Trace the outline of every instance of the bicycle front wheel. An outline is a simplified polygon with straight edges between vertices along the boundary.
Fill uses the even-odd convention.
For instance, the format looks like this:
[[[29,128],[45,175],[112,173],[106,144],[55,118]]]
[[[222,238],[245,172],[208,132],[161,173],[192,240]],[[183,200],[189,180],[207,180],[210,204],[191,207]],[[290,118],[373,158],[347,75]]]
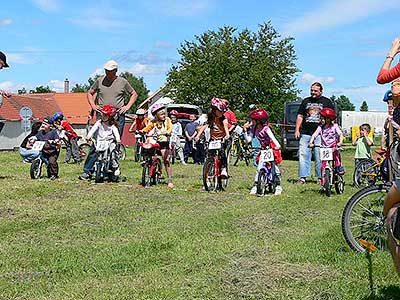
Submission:
[[[142,176],[141,185],[145,187],[150,186],[151,182],[150,171],[150,166],[148,162],[145,162],[143,166],[142,172]]]
[[[42,166],[42,162],[40,158],[37,158],[32,162],[30,170],[30,175],[32,179],[39,179],[41,175]]]
[[[206,191],[216,191],[216,190],[218,186],[218,176],[215,175],[215,166],[214,159],[212,158],[208,158],[205,163],[203,167],[203,185]]]
[[[375,245],[378,249],[382,250],[386,248],[387,233],[386,232],[383,211],[383,206],[384,200],[390,188],[388,185],[373,185],[365,188],[359,191],[349,199],[344,209],[342,216],[342,232],[347,243],[351,249],[361,252],[366,252],[365,248],[360,244],[360,240],[365,240]]]
[[[120,154],[120,160],[125,160],[126,158],[126,149],[124,145],[122,144],[120,144],[120,150],[119,148]]]

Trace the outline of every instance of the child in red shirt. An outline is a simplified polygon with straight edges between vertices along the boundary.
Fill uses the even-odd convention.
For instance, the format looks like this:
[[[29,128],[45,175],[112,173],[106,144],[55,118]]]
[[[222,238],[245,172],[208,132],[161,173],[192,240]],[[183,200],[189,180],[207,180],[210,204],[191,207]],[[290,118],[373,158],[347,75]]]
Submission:
[[[64,114],[58,112],[54,114],[53,118],[54,124],[58,130],[66,132],[65,133],[66,139],[64,137],[64,139],[66,146],[67,151],[64,163],[68,163],[70,161],[71,157],[71,155],[74,160],[74,163],[79,163],[80,161],[80,154],[78,145],[77,140],[78,140],[78,136],[71,125],[65,120],[64,119]]]

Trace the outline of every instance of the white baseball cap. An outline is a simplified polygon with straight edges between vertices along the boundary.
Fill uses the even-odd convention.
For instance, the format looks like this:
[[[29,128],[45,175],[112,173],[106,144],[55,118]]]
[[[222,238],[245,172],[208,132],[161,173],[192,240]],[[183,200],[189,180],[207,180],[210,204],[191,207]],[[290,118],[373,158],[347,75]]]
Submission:
[[[106,62],[104,66],[104,70],[105,69],[109,71],[110,71],[114,70],[118,68],[118,66],[117,62],[113,60],[110,60]]]

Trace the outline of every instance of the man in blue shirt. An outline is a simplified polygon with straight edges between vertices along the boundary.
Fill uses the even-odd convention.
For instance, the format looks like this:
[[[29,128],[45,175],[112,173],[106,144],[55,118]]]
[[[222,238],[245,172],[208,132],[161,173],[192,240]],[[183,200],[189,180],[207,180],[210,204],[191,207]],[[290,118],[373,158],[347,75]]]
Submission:
[[[194,157],[194,153],[193,144],[195,143],[194,138],[195,137],[197,133],[196,128],[199,124],[195,121],[196,119],[196,115],[192,114],[189,117],[190,121],[185,127],[185,131],[184,129],[186,141],[185,143],[184,154],[185,162],[187,162],[189,156]],[[194,163],[198,163],[195,160]]]

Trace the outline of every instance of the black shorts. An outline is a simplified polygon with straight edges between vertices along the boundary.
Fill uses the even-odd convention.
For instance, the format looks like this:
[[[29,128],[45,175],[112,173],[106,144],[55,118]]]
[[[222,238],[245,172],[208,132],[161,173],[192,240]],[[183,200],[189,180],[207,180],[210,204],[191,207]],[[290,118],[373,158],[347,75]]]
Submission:
[[[170,146],[169,148],[169,142],[159,142],[160,148],[160,150],[169,150]]]

